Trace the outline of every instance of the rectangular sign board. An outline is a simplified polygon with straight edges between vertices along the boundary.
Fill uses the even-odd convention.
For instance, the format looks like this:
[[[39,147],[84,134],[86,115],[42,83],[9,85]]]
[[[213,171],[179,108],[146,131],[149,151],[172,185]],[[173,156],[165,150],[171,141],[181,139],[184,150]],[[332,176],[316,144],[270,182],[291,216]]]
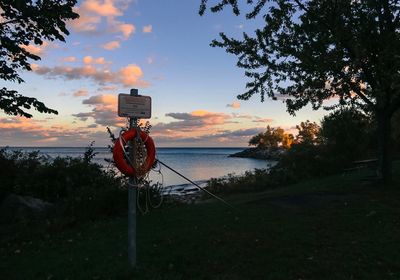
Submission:
[[[127,94],[118,94],[118,116],[123,117],[146,118],[144,119],[151,118],[151,96],[144,96],[140,95],[134,96]]]

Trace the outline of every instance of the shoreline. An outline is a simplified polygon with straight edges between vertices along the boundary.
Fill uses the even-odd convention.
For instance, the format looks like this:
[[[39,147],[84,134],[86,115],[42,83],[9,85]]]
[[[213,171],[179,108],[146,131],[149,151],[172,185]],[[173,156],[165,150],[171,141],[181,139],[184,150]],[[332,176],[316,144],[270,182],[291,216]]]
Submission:
[[[281,157],[284,152],[284,149],[280,148],[271,148],[263,149],[256,147],[254,148],[249,148],[245,149],[242,151],[232,154],[231,153],[228,157],[246,158],[250,158],[264,160],[268,160],[279,161]]]

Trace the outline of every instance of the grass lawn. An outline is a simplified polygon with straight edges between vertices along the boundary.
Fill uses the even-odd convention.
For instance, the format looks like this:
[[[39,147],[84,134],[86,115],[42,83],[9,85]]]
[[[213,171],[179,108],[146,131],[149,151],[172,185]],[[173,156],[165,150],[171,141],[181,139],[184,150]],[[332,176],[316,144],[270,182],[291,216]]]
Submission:
[[[226,199],[235,206],[235,211],[218,202],[210,201],[195,205],[170,207],[154,211],[138,218],[138,265],[136,269],[129,269],[127,263],[127,216],[81,224],[60,232],[41,234],[25,234],[2,239],[0,253],[1,279],[400,279],[400,163],[394,166],[396,177],[393,186],[385,187],[363,180],[364,172],[328,177],[265,192],[230,195]]]

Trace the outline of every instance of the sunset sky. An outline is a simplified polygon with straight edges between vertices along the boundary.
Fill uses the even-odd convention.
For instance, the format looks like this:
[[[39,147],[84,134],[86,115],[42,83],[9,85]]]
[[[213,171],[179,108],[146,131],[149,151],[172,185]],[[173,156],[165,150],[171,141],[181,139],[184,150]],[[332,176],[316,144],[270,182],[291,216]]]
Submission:
[[[47,42],[41,46],[30,46],[29,50],[43,58],[33,63],[33,71],[20,74],[25,80],[25,84],[1,83],[10,89],[15,89],[24,95],[36,97],[49,107],[58,110],[59,115],[52,115],[35,113],[32,119],[13,117],[0,112],[0,146],[86,146],[94,139],[96,147],[109,144],[106,125],[117,133],[126,120],[117,116],[117,93],[129,93],[130,88],[139,88],[139,94],[152,96],[151,134],[159,147],[177,146],[202,147],[244,147],[251,136],[265,129],[267,125],[280,126],[288,130],[300,122],[306,120],[319,121],[326,112],[307,109],[300,110],[296,117],[290,116],[282,102],[268,100],[261,104],[259,96],[254,96],[250,101],[238,101],[235,96],[244,92],[246,80],[241,69],[236,67],[236,58],[223,50],[209,46],[211,40],[218,37],[218,33],[223,31],[229,35],[236,37],[261,25],[261,19],[248,21],[241,17],[236,17],[229,11],[217,14],[206,13],[203,17],[198,16],[199,0],[81,0],[76,8],[81,18],[68,24],[71,34],[66,38],[66,42]]]

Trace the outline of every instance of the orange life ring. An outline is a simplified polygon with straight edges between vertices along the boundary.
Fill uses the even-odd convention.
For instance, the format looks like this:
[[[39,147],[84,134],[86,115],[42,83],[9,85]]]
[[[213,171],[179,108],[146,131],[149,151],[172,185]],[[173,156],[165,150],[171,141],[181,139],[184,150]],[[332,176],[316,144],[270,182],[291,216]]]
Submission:
[[[144,175],[142,174],[138,174],[137,170],[136,170],[126,161],[120,139],[118,138],[115,143],[113,150],[113,157],[116,167],[124,174],[130,177],[137,175]],[[147,151],[147,157],[143,165],[139,168],[146,173],[150,170],[153,165],[155,161],[155,147],[153,139],[146,133],[140,130],[140,137],[144,143]],[[122,134],[121,136],[124,142],[126,143],[136,137],[137,131],[136,129],[130,129]]]

